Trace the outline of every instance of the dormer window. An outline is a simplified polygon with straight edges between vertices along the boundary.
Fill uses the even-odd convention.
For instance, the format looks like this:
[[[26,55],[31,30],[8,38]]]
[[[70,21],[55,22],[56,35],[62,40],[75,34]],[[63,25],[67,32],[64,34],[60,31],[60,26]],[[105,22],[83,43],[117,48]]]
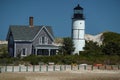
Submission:
[[[48,38],[43,36],[39,38],[39,43],[42,44],[48,44]]]

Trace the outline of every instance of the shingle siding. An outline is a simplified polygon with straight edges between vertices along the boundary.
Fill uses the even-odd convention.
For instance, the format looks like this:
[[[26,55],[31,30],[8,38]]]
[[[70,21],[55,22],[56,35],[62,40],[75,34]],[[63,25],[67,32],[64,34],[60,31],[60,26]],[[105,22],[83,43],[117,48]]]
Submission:
[[[16,42],[16,56],[19,54],[23,55],[22,54],[22,49],[25,49],[23,48],[27,49],[26,54],[27,55],[33,54],[32,53],[32,43],[22,42]]]

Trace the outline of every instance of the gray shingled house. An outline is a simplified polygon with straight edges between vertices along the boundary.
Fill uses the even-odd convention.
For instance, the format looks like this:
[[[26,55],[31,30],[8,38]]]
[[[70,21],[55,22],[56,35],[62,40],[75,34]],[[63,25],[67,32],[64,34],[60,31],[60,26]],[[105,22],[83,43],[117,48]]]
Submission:
[[[8,41],[8,51],[10,55],[10,56],[15,57],[19,56],[19,55],[23,57],[26,56],[33,54],[38,55],[46,55],[50,56],[51,55],[55,55],[58,49],[58,45],[57,47],[54,43],[54,37],[52,29],[50,26],[34,26],[33,23],[33,17],[30,17],[29,20],[29,26],[13,25],[10,26],[8,32],[6,40]]]

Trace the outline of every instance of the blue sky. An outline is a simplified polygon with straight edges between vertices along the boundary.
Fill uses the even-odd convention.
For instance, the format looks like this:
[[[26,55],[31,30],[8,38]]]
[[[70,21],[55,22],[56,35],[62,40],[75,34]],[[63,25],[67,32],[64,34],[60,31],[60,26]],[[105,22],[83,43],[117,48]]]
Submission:
[[[84,9],[84,13],[86,20],[86,31],[85,29],[86,34],[97,34],[106,31],[111,31],[115,32],[120,33],[120,0],[0,0],[0,40],[5,40],[6,36],[8,31],[9,25],[29,25],[29,16],[33,16],[34,18],[34,25],[47,25],[52,26],[54,33],[56,37],[62,37],[71,36],[71,29],[72,23],[71,19],[73,15],[73,8],[78,4],[80,4]]]

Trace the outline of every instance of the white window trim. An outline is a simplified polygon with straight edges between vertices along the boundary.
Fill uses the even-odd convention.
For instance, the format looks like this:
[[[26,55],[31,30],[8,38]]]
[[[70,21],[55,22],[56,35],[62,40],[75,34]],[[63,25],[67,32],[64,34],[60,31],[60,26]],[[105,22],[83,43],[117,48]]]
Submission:
[[[40,37],[39,40],[39,44],[42,44],[42,37]]]
[[[49,38],[45,37],[45,44],[48,44],[48,39]]]
[[[45,36],[41,36],[39,39],[39,44],[43,45],[46,44],[48,44],[48,38]],[[44,42],[42,41],[42,37],[46,38],[43,40],[45,40],[44,43],[45,44],[41,43]]]

